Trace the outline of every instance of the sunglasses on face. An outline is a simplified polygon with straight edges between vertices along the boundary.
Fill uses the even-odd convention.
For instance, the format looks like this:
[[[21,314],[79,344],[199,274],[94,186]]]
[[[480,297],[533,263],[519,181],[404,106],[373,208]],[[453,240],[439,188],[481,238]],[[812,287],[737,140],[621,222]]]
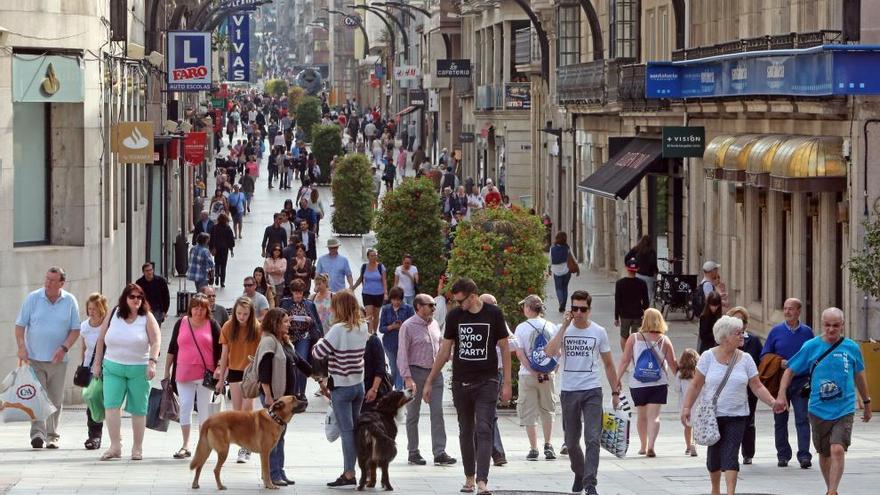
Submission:
[[[589,306],[573,306],[575,305],[571,306],[571,311],[574,312],[580,312],[585,313],[591,310]]]
[[[128,299],[131,300],[143,300],[143,296],[139,295],[131,294],[132,295],[128,295]]]
[[[244,285],[244,287],[251,287],[255,285],[254,283],[246,283],[242,285]]]

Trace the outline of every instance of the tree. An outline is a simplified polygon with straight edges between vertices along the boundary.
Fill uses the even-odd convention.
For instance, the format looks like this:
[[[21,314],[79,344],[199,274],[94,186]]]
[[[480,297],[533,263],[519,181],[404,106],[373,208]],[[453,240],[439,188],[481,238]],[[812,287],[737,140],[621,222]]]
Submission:
[[[288,92],[288,84],[286,81],[279,79],[271,79],[265,83],[265,92],[272,96],[279,97],[286,95]]]
[[[312,135],[313,139],[312,144],[312,151],[321,169],[321,176],[316,179],[319,184],[326,184],[330,183],[330,163],[333,157],[342,155],[342,151],[341,132],[339,126],[334,124],[322,125],[318,124],[313,126]]]
[[[392,268],[388,273],[390,286],[393,281],[393,267],[402,260],[403,255],[407,253],[413,256],[414,264],[419,268],[419,292],[435,295],[439,279],[445,268],[446,261],[443,255],[443,246],[442,221],[440,217],[440,199],[436,189],[428,179],[421,178],[413,180],[405,180],[391,192],[386,193],[382,200],[382,208],[376,214],[375,228],[378,242],[376,247],[384,263]]]
[[[481,293],[492,293],[496,298],[511,328],[525,320],[516,303],[531,293],[544,297],[544,274],[547,261],[542,249],[543,231],[539,218],[515,207],[511,209],[489,207],[476,212],[469,221],[465,221],[456,228],[454,245],[448,267],[451,283],[461,277],[468,277],[474,280]]]
[[[294,85],[289,88],[287,94],[287,98],[290,111],[294,111],[301,102],[305,95],[305,91],[301,87]]]
[[[372,224],[373,216],[372,202],[373,198],[373,180],[369,161],[364,154],[350,154],[337,160],[332,175],[332,191],[335,203],[332,219],[333,231],[339,234],[364,234],[369,232]]]
[[[853,256],[844,265],[849,271],[854,284],[859,290],[863,291],[875,299],[880,299],[880,271],[878,267],[880,263],[880,217],[876,217],[872,220],[866,221],[864,225],[865,229],[863,240],[864,245],[858,255]]]
[[[312,129],[314,125],[320,122],[321,118],[321,102],[318,98],[308,96],[303,98],[296,108],[296,124],[301,127],[304,133],[306,142],[312,142]]]

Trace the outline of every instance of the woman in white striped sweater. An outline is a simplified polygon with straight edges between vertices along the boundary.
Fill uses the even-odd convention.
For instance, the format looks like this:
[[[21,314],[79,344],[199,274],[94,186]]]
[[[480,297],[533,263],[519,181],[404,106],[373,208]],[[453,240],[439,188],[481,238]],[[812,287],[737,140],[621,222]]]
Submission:
[[[365,346],[369,336],[368,327],[356,297],[347,289],[333,295],[331,305],[334,324],[321,340],[312,348],[312,356],[316,359],[328,358],[329,384],[332,406],[341,434],[344,463],[344,472],[338,479],[326,485],[330,487],[352,486],[356,484],[355,472],[356,450],[354,430],[365,394],[363,383]]]

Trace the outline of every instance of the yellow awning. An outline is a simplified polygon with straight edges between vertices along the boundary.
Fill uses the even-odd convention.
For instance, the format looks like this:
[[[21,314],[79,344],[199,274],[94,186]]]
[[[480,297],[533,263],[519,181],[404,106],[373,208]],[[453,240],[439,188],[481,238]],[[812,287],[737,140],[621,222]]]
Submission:
[[[787,136],[781,135],[772,135],[762,137],[753,144],[748,152],[746,159],[747,164],[746,171],[751,174],[769,174],[771,170],[772,161],[779,147],[787,138]]]
[[[718,169],[723,167],[725,156],[729,148],[738,137],[730,135],[719,135],[711,140],[706,147],[703,156],[703,163],[704,169]]]
[[[842,137],[791,137],[779,145],[778,149],[773,157],[770,170],[771,176],[790,178],[805,178],[846,177],[846,166],[842,154]]]
[[[729,170],[746,171],[749,153],[752,148],[762,137],[761,135],[751,135],[745,135],[737,136],[728,147],[725,153],[721,164],[723,169]]]

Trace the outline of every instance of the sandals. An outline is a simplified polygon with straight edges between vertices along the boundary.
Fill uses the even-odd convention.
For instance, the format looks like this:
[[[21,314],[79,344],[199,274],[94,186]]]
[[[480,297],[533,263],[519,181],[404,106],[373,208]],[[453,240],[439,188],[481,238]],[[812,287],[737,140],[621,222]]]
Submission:
[[[119,450],[108,449],[100,458],[101,461],[108,461],[113,459],[117,459],[121,458],[121,449]]]
[[[183,459],[191,457],[191,452],[184,448],[179,449],[174,455],[173,453],[173,458],[178,459]]]
[[[136,461],[144,460],[143,459],[143,454],[141,450],[134,450],[133,448],[131,455],[131,460]]]
[[[100,448],[101,444],[101,438],[90,438],[86,441],[85,441],[84,445],[87,450],[96,450]]]
[[[460,490],[461,493],[473,493],[475,490],[475,485],[464,484]]]

